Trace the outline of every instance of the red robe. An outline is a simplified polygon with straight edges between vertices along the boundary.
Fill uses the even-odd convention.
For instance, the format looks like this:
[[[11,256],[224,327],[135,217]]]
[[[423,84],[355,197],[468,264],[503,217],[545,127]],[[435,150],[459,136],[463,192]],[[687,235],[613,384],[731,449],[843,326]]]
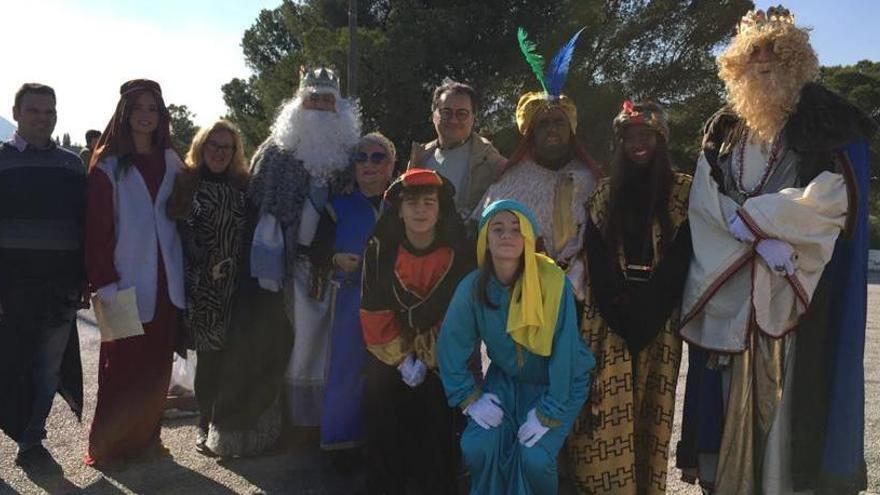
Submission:
[[[97,403],[89,437],[89,447],[85,461],[88,465],[139,456],[152,446],[157,445],[170,377],[179,311],[169,299],[166,275],[161,251],[158,247],[158,269],[156,306],[153,320],[143,324],[144,335],[103,343],[100,349]],[[86,262],[89,281],[94,290],[118,281],[119,277],[113,262],[116,239],[114,227],[113,188],[108,176],[95,168],[89,173],[87,191]],[[154,202],[166,170],[163,149],[148,155],[134,155],[133,160],[136,170],[130,170],[141,174]]]

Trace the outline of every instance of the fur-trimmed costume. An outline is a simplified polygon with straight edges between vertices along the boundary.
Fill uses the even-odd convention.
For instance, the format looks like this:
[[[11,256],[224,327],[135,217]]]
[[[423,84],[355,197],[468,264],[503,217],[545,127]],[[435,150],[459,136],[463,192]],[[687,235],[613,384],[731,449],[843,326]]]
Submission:
[[[495,201],[502,199],[516,199],[534,213],[543,235],[539,244],[548,255],[555,260],[562,262],[569,261],[579,247],[580,234],[584,225],[584,206],[595,188],[598,172],[590,168],[589,163],[578,159],[573,160],[557,171],[550,170],[539,165],[529,158],[511,166],[496,183],[489,187],[484,197],[477,206],[472,218],[478,219],[485,207]]]
[[[296,341],[286,375],[289,412],[292,423],[301,426],[316,426],[320,423],[329,319],[328,279],[323,271],[313,269],[308,249],[313,241],[320,215],[331,194],[341,192],[342,185],[348,182],[349,175],[341,172],[328,184],[321,184],[310,175],[305,165],[296,155],[296,151],[284,148],[270,138],[257,151],[252,161],[252,178],[248,195],[260,212],[261,224],[268,215],[275,218],[282,245],[271,246],[276,250],[268,253],[260,249],[261,225],[258,224],[251,255],[252,275],[258,278],[267,277],[281,281],[285,311],[294,329]],[[260,269],[269,264],[272,270]]]
[[[360,136],[360,125],[357,107],[339,95],[339,79],[331,68],[301,69],[298,91],[294,97],[282,105],[269,137],[259,148],[252,160],[251,183],[248,196],[259,212],[250,254],[251,275],[258,279],[260,287],[271,292],[282,291],[285,311],[292,327],[295,342],[286,373],[288,415],[291,425],[306,427],[320,426],[330,322],[329,273],[314,265],[310,256],[315,241],[321,214],[331,195],[341,191],[341,183],[346,182],[350,155]]]
[[[682,305],[682,335],[691,345],[682,442],[678,446],[678,466],[720,493],[751,493],[814,489],[822,493],[855,493],[866,486],[863,443],[864,374],[862,369],[866,297],[868,160],[866,140],[875,125],[851,104],[817,84],[807,83],[779,138],[783,140],[781,156],[756,195],[748,197],[741,192],[743,160],[754,160],[753,145],[743,145],[747,127],[728,107],[712,117],[707,125],[690,201],[690,217],[695,253]],[[737,212],[758,239],[775,237],[792,245],[798,254],[796,273],[788,276],[775,275],[748,245],[730,236],[727,221]],[[736,404],[736,412],[726,406]]]

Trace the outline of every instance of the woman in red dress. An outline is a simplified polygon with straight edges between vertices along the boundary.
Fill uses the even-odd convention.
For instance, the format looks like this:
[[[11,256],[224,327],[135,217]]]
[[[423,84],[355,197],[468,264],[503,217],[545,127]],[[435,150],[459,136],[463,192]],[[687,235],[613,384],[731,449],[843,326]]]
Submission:
[[[166,204],[182,162],[171,147],[169,114],[162,99],[160,85],[150,80],[133,80],[122,85],[120,102],[97,146],[90,164],[87,193],[86,258],[89,281],[102,305],[113,305],[117,300],[117,291],[134,288],[144,335],[102,342],[100,349],[97,404],[89,436],[89,446],[85,461],[88,465],[104,464],[110,461],[123,461],[163,451],[159,437],[175,344],[179,311],[184,307],[183,264],[181,243],[174,223],[166,214]]]

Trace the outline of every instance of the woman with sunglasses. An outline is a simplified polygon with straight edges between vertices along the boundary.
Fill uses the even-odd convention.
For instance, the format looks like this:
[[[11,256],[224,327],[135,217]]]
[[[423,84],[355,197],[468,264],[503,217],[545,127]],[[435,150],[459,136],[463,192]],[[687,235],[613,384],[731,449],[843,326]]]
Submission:
[[[186,167],[177,177],[168,206],[168,215],[177,222],[183,243],[187,305],[183,319],[188,347],[196,350],[198,358],[195,382],[195,393],[199,404],[200,418],[196,439],[196,451],[208,455],[213,454],[206,445],[215,401],[220,385],[220,373],[228,331],[230,325],[238,271],[242,264],[243,247],[246,224],[246,189],[248,181],[247,163],[244,156],[240,134],[232,124],[221,119],[212,125],[201,129],[195,137],[186,157]]]
[[[330,341],[330,352],[321,425],[321,447],[333,453],[331,459],[335,468],[346,471],[356,462],[360,451],[354,449],[363,441],[363,416],[361,404],[363,384],[362,370],[366,356],[366,352],[359,316],[362,255],[377,218],[383,209],[383,194],[390,181],[396,157],[395,147],[389,139],[380,133],[376,132],[362,136],[352,157],[352,166],[356,184],[350,193],[333,195],[319,225],[318,242],[315,250],[319,256],[323,254],[333,255],[323,263],[332,270],[332,284],[336,291]]]

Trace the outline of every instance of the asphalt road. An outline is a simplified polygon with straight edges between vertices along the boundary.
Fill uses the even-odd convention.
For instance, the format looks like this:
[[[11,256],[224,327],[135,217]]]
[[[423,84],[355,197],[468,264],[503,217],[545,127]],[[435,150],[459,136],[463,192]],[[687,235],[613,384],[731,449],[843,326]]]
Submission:
[[[260,458],[220,462],[199,455],[192,448],[195,431],[195,418],[185,418],[166,421],[160,436],[172,455],[148,462],[128,465],[124,470],[102,473],[84,465],[82,461],[86,448],[87,429],[93,413],[97,381],[97,362],[99,338],[91,313],[82,313],[79,320],[86,402],[83,423],[79,424],[61,399],[57,398],[48,423],[48,439],[46,445],[57,461],[56,469],[27,473],[14,465],[15,444],[0,433],[0,494],[17,493],[81,493],[97,495],[110,494],[229,494],[286,493],[308,495],[350,494],[354,479],[332,475],[324,468],[320,453],[315,447],[284,446]],[[865,354],[866,378],[866,453],[869,475],[869,493],[880,493],[880,366],[880,275],[873,275],[869,289],[868,341]],[[669,475],[669,494],[699,494],[699,490],[679,481],[680,472],[671,467]],[[683,366],[679,389],[679,402],[672,445],[677,442],[680,426],[680,408],[686,371]]]

